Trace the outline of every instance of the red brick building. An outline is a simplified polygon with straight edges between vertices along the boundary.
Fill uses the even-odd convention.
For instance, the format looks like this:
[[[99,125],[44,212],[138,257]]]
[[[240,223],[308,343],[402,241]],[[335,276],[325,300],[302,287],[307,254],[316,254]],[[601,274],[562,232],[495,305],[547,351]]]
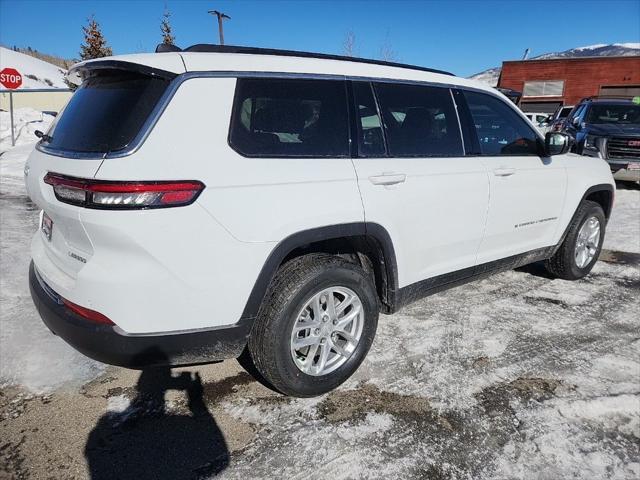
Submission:
[[[512,61],[503,62],[498,87],[512,89],[523,93],[519,106],[526,112],[537,112],[552,113],[559,105],[574,105],[583,98],[594,96],[629,97],[640,96],[640,56],[629,56],[625,57],[591,57]]]

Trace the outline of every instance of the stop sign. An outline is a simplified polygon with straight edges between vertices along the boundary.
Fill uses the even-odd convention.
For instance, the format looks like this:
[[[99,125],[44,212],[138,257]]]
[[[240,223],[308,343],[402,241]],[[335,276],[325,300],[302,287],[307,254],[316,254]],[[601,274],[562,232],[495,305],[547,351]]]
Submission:
[[[22,85],[22,76],[16,69],[12,68],[5,68],[0,71],[0,82],[5,88],[10,89],[16,89]]]

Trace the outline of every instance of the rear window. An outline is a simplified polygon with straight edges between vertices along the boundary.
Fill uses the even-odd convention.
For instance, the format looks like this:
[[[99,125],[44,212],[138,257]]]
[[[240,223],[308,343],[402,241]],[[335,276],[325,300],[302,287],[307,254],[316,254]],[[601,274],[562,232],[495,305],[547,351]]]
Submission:
[[[394,157],[429,156],[464,156],[459,124],[450,91],[445,88],[425,86],[378,83],[375,87],[378,97],[386,131],[389,154]]]
[[[119,70],[117,71],[103,71],[85,80],[74,94],[49,133],[50,139],[43,144],[47,147],[58,150],[87,153],[93,152],[103,153],[121,150],[129,145],[138,133],[169,84],[170,80]]]
[[[340,157],[349,155],[349,136],[348,113],[345,85],[342,81],[325,80],[259,79],[242,79],[238,80],[229,142],[231,146],[242,155],[257,157]]]
[[[560,112],[558,116],[558,118],[566,118],[569,114],[572,111],[573,107],[563,107]]]

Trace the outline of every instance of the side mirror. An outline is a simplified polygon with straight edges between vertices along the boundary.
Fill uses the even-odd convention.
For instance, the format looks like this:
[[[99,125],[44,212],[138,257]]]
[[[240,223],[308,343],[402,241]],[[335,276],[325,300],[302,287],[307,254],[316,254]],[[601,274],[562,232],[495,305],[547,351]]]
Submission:
[[[43,132],[39,130],[35,130],[34,134],[35,134],[37,138],[41,138],[45,135],[44,134]]]
[[[555,132],[548,132],[545,136],[545,141],[544,152],[545,156],[549,156],[558,155],[564,154],[568,152],[571,146],[571,137],[563,133]]]
[[[580,118],[578,117],[574,117],[571,121],[572,124],[575,128],[580,129]]]

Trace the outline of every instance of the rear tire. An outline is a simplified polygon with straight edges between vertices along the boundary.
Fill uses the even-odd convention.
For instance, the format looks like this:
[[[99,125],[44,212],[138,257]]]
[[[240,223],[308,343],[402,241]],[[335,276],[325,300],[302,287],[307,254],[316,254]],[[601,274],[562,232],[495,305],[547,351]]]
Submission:
[[[252,364],[263,379],[272,387],[283,394],[300,397],[312,397],[328,392],[347,380],[357,369],[369,350],[376,332],[379,309],[378,299],[372,278],[358,265],[340,257],[326,254],[310,254],[290,260],[280,268],[271,283],[252,329],[248,344],[247,352]],[[309,346],[298,347],[301,343]]]
[[[548,272],[555,277],[567,280],[576,280],[582,278],[588,274],[595,264],[600,254],[604,240],[606,221],[603,209],[598,203],[591,201],[583,201],[579,207],[568,229],[567,235],[560,247],[552,257],[545,262],[545,267]]]

